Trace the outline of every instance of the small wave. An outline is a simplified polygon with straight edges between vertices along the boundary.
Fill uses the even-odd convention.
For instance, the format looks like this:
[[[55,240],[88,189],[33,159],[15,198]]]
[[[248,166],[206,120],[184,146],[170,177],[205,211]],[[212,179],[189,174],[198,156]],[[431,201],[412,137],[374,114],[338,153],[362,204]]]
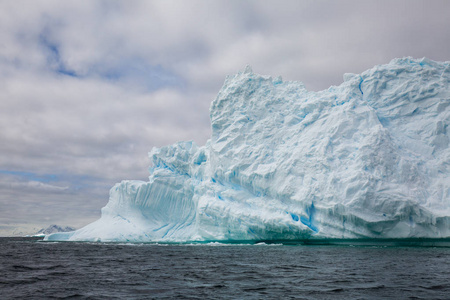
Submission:
[[[274,244],[270,243],[261,242],[259,243],[253,244],[256,246],[283,246],[283,244],[281,243],[272,243]]]
[[[431,286],[420,286],[421,288],[429,290],[438,290],[449,289],[450,287],[450,285],[435,285]]]
[[[23,272],[30,271],[48,270],[52,270],[60,268],[64,268],[64,266],[60,265],[54,265],[46,266],[40,265],[32,267],[24,265],[13,265],[12,268],[16,271],[25,271]]]

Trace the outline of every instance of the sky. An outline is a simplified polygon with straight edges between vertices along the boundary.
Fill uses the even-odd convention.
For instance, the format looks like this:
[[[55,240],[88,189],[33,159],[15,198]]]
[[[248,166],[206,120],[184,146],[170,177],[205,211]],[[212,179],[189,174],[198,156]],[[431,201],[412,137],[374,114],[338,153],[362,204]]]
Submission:
[[[0,235],[19,235],[33,233],[51,224],[67,225],[79,228],[99,218],[101,209],[108,201],[110,187],[124,179],[148,180],[148,153],[152,148],[189,140],[203,146],[210,135],[209,106],[223,84],[225,78],[251,65],[254,72],[303,82],[309,90],[317,91],[342,83],[343,73],[360,73],[378,64],[388,63],[393,58],[408,56],[444,61],[450,61],[450,1],[264,1],[192,1],[135,1],[104,1],[2,0],[0,4]]]

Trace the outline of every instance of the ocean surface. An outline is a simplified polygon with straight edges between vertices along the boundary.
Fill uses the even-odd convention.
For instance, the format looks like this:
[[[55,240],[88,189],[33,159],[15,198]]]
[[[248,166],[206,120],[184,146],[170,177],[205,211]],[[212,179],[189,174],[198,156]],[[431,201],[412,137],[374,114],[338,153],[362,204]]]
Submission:
[[[449,243],[406,246],[400,243],[356,243],[346,242],[341,245],[305,244],[304,243],[243,245],[219,243],[174,245],[141,244],[81,243],[69,242],[57,243],[28,238],[0,238],[0,299],[169,299],[173,298],[184,299],[450,299],[450,250]]]

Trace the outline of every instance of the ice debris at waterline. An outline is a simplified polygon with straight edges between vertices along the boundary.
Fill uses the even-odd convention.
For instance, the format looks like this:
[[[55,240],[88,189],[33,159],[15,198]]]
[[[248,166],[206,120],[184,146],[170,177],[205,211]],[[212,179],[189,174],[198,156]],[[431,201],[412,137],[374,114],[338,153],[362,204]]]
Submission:
[[[202,148],[191,142],[180,142],[170,146],[153,149],[149,154],[152,161],[149,181],[124,181],[111,188],[109,203],[103,208],[100,220],[74,232],[51,234],[46,240],[119,241],[192,241],[272,240],[342,238],[397,238],[418,237],[433,238],[450,237],[450,148],[450,62],[437,62],[426,59],[401,58],[359,74],[345,74],[343,84],[318,92],[307,91],[300,82],[285,82],[280,79],[254,74],[250,68],[227,79],[210,109],[213,136]]]

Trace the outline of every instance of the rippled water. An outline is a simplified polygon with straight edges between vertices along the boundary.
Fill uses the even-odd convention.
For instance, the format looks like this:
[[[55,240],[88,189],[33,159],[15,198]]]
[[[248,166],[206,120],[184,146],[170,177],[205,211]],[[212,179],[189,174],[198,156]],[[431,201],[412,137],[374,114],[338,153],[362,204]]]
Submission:
[[[216,244],[196,245],[114,244],[72,243],[51,243],[28,239],[0,238],[0,299],[78,298],[83,299],[142,299],[165,298],[200,299],[222,298],[227,299],[336,299],[450,299],[450,247],[438,247],[335,246],[313,245],[220,245]]]

